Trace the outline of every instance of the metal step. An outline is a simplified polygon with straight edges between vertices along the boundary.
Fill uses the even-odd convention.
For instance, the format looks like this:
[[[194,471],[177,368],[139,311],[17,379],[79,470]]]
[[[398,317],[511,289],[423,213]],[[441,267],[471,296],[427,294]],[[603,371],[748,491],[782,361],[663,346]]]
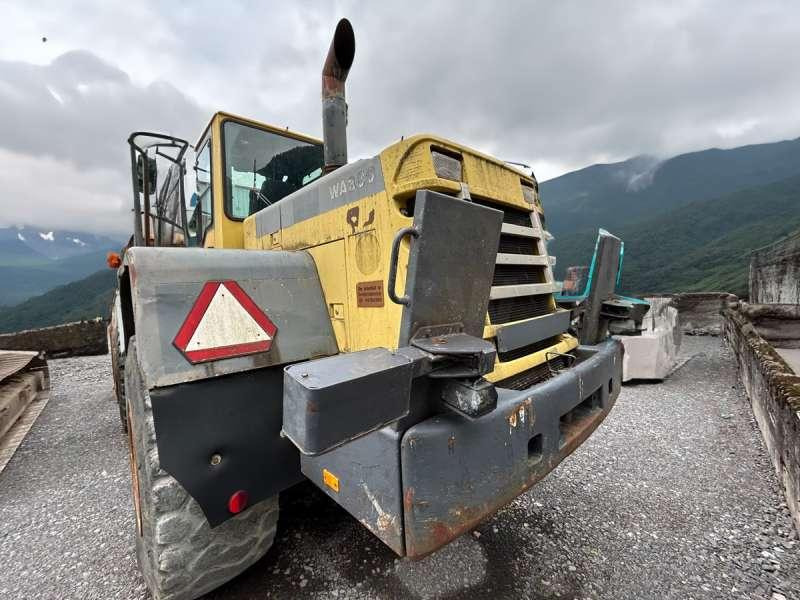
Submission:
[[[547,266],[549,263],[547,256],[497,253],[496,264],[511,265],[536,265]]]
[[[523,285],[501,286],[492,286],[490,294],[490,300],[522,296],[546,294],[558,292],[560,288],[560,283],[555,282],[551,283],[531,284]]]
[[[507,234],[522,237],[541,239],[542,237],[541,231],[532,227],[526,227],[503,222],[501,229],[501,234]]]

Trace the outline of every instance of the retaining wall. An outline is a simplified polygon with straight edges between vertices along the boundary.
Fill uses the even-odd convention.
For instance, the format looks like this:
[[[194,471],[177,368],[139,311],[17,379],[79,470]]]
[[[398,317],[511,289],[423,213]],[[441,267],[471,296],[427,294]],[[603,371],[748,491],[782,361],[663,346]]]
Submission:
[[[751,258],[749,277],[749,284],[750,302],[764,304],[772,303],[783,304],[800,304],[800,231],[787,238],[754,252]]]
[[[720,335],[723,327],[722,311],[737,304],[739,298],[731,293],[685,293],[648,296],[648,299],[654,299],[663,298],[671,300],[671,306],[677,308],[679,325],[682,332],[688,335]]]
[[[0,350],[30,350],[44,352],[48,358],[103,354],[108,352],[106,329],[106,323],[101,317],[93,320],[70,323],[56,326],[5,334],[0,334]]]
[[[742,305],[724,310],[724,334],[737,359],[740,376],[771,459],[783,486],[787,502],[796,526],[800,531],[800,378],[770,343],[760,334],[757,323],[764,322],[765,315],[771,314],[762,306]],[[767,335],[775,329],[771,326],[765,329]],[[800,320],[788,319],[795,322],[793,326],[800,325]]]

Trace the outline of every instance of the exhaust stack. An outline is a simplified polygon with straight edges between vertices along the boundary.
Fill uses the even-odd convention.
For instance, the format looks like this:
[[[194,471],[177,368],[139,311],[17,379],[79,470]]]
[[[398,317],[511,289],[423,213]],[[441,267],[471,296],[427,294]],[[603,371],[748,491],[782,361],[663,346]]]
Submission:
[[[322,107],[325,174],[347,164],[347,140],[346,136],[347,114],[347,105],[345,99],[345,82],[354,58],[355,48],[355,39],[352,26],[348,20],[343,18],[338,22],[322,71]]]

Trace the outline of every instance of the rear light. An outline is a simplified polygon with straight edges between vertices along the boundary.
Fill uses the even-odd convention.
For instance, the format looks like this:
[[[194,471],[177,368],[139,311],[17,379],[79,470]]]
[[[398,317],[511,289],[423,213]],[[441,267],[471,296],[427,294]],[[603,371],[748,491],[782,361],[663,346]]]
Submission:
[[[243,490],[238,490],[231,495],[228,502],[228,509],[233,514],[237,514],[243,511],[248,505],[249,496],[247,492]]]
[[[454,154],[452,155],[444,153],[433,148],[431,151],[433,162],[434,170],[437,177],[454,181],[462,181],[462,165],[460,155]]]

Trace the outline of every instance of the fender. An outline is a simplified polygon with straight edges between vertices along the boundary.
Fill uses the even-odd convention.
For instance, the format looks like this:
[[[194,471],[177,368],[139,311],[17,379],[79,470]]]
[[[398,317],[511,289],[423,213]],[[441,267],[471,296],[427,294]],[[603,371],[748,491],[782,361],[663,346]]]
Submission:
[[[250,505],[269,497],[301,480],[298,451],[282,435],[283,365],[339,353],[313,257],[306,252],[134,247],[126,251],[123,267],[128,273],[133,323],[142,378],[152,403],[159,457],[162,468],[179,481],[199,504],[213,527],[233,516],[227,509],[228,498],[239,489],[247,491]],[[273,325],[269,349],[234,357],[193,363],[175,341],[208,283],[232,282]]]

